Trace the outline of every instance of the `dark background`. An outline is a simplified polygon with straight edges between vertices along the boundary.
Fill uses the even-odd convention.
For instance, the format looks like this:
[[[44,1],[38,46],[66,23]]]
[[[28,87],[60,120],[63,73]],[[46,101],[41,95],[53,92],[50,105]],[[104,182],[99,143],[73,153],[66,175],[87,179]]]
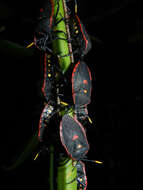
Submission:
[[[78,14],[90,35],[96,37],[92,42],[93,46],[91,51],[85,56],[85,60],[91,70],[93,81],[92,100],[89,106],[89,113],[93,120],[94,126],[90,126],[87,130],[88,139],[90,144],[90,150],[88,154],[88,159],[95,159],[104,161],[104,166],[97,166],[91,163],[86,165],[88,181],[88,189],[103,189],[107,188],[114,189],[128,189],[131,187],[138,189],[142,184],[141,172],[142,160],[141,156],[142,150],[142,129],[143,121],[142,117],[143,111],[143,100],[142,83],[143,79],[142,68],[143,32],[142,7],[140,1],[130,0],[99,0],[95,1],[78,1]],[[21,152],[26,142],[35,132],[38,126],[39,119],[43,104],[40,92],[40,74],[41,68],[38,54],[31,55],[21,52],[17,53],[16,50],[9,50],[6,45],[0,45],[0,52],[1,56],[0,63],[0,75],[1,97],[0,102],[1,115],[0,119],[1,129],[1,136],[0,140],[1,146],[1,158],[0,156],[1,165],[10,163],[17,153]],[[24,46],[28,45],[33,39],[33,32],[32,19],[36,16],[39,9],[39,2],[27,1],[13,1],[10,3],[6,1],[0,3],[0,32],[1,40],[8,40]],[[1,176],[3,187],[20,188],[47,188],[47,179],[48,167],[45,161],[42,163],[39,161],[34,162],[31,155],[18,169],[9,172],[1,169]]]

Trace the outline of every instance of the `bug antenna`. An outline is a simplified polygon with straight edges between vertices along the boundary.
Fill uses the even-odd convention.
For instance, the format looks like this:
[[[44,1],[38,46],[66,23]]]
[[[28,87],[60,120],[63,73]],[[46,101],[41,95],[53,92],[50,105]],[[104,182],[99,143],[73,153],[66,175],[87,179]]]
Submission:
[[[75,2],[75,12],[77,15],[77,2],[78,1],[74,0]]]
[[[33,46],[34,45],[36,44],[33,42],[31,43],[25,47],[28,48],[29,48]]]
[[[95,163],[98,164],[103,164],[103,162],[101,161],[95,160],[91,160],[83,158],[82,160],[81,158],[82,161]]]
[[[75,164],[72,170],[73,172],[74,170],[81,159],[78,159]]]

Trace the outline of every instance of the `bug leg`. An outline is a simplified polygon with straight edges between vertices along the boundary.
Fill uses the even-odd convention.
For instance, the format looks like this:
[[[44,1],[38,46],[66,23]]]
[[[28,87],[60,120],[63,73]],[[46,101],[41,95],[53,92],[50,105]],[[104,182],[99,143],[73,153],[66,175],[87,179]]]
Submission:
[[[56,30],[52,32],[58,33],[62,33],[66,36],[68,35],[63,31],[61,30]]]
[[[77,177],[74,178],[74,179],[69,182],[68,182],[65,184],[70,184],[74,182],[76,179],[77,181]]]
[[[61,55],[59,54],[60,59],[61,58],[69,56],[73,53],[71,51],[71,53],[63,55]]]
[[[61,19],[60,19],[57,21],[55,21],[55,26],[59,24],[59,23],[63,21],[67,24],[68,20],[67,18],[63,17],[61,13],[60,12]]]
[[[56,14],[55,16],[55,20],[56,19],[59,11],[59,0],[56,0],[57,6],[58,4]]]

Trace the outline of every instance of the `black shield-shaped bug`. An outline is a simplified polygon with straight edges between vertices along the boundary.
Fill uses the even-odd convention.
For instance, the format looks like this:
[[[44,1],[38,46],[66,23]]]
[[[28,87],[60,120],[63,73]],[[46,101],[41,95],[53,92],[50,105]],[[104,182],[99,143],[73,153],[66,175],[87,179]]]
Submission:
[[[87,153],[89,149],[89,145],[87,139],[85,131],[83,127],[79,121],[75,118],[70,116],[71,115],[65,114],[62,118],[62,120],[60,124],[60,135],[61,141],[68,155],[74,160],[79,160],[84,157]]]
[[[87,65],[83,62],[78,62],[75,66],[72,73],[72,92],[74,104],[78,107],[86,106],[90,103],[91,95],[92,85],[91,80],[92,82],[91,73]]]
[[[44,62],[42,61],[44,64],[44,72],[43,76],[44,80],[43,81],[42,92],[47,102],[54,97],[56,92],[54,91],[56,90],[55,87],[56,83],[55,79],[56,71],[56,66],[54,64],[56,63],[57,65],[58,61],[58,57],[55,55],[49,52],[50,53],[44,53],[43,57],[41,58],[44,59]]]
[[[40,9],[40,16],[38,20],[38,24],[37,22],[34,38],[34,42],[36,46],[38,49],[46,51],[46,47],[48,46],[47,44],[51,34],[52,29],[54,22],[54,4],[53,0],[47,0],[43,7],[41,8]]]
[[[75,105],[75,113],[76,115],[79,120],[84,120],[88,115],[87,105],[90,103],[91,99],[92,82],[91,73],[87,65],[83,62],[78,62],[75,66],[72,73],[72,91],[73,101]]]
[[[76,58],[78,59],[82,57],[87,54],[90,50],[92,46],[91,41],[85,28],[85,27],[82,22],[77,15],[74,15],[69,17],[69,24],[71,37],[71,41],[73,50],[73,52],[76,60]]]

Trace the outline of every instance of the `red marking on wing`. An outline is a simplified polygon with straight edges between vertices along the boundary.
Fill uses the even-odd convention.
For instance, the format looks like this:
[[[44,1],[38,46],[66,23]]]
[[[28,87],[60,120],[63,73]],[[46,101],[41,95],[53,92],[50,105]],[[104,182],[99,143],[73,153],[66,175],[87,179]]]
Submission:
[[[74,135],[72,139],[73,140],[75,140],[79,138],[79,136],[78,135]]]
[[[88,81],[87,80],[83,80],[84,85],[85,84],[88,84]]]

